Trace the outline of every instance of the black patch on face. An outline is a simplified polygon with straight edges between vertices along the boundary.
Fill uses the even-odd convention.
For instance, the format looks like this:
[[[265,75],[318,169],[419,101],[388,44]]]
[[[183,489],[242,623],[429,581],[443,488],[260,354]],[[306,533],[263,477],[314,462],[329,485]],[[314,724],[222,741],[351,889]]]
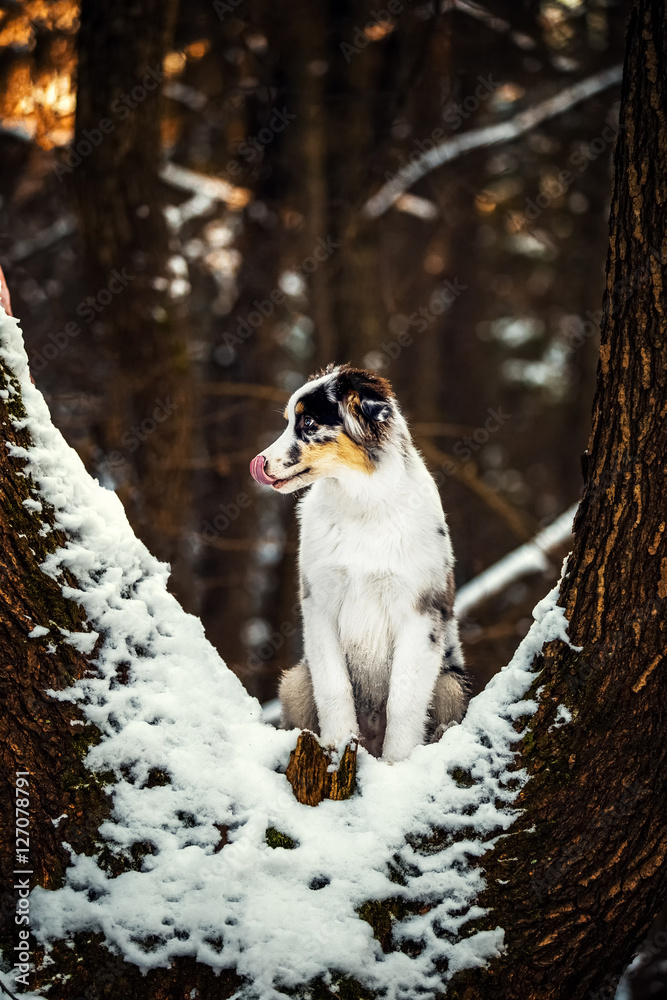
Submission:
[[[298,442],[293,442],[288,450],[286,459],[283,464],[287,468],[291,467],[297,464],[301,461],[301,450]]]
[[[301,596],[303,601],[309,598],[311,594],[311,590],[310,585],[306,577],[303,575],[301,583]]]
[[[438,534],[444,537],[447,533],[444,527],[438,527]]]
[[[336,384],[336,394],[341,406],[345,411],[353,429],[347,431],[356,443],[366,449],[371,459],[375,460],[372,449],[381,449],[393,429],[394,401],[390,384],[384,379],[369,371],[342,366],[337,373]],[[406,441],[404,458],[407,462],[409,452]]]
[[[297,405],[301,404],[303,408],[302,412],[296,414],[295,425],[295,434],[302,440],[316,440],[320,441],[329,439],[317,434],[324,428],[328,429],[340,427],[342,423],[337,402],[330,399],[326,390],[326,385],[321,385],[299,399]],[[306,418],[310,418],[315,423],[308,427],[305,426]]]

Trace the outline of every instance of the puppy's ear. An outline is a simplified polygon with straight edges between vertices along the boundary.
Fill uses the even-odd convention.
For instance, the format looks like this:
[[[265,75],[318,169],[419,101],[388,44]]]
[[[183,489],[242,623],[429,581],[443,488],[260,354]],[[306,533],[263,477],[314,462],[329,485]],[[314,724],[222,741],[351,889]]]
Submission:
[[[361,409],[363,413],[368,419],[381,423],[387,421],[391,415],[391,408],[388,403],[371,399],[361,399]]]
[[[336,386],[336,393],[339,404],[339,409],[345,431],[353,440],[362,443],[367,440],[376,440],[383,432],[392,415],[393,395],[390,384],[384,379],[370,372],[343,365],[338,372]]]

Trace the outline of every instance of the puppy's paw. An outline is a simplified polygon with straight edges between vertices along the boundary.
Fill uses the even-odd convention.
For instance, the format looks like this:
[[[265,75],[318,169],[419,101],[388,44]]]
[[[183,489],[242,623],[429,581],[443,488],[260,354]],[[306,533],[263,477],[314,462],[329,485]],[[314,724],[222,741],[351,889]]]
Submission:
[[[342,752],[346,745],[352,743],[357,743],[360,737],[351,729],[343,729],[345,730],[323,731],[319,739],[321,746],[325,749],[332,751]]]

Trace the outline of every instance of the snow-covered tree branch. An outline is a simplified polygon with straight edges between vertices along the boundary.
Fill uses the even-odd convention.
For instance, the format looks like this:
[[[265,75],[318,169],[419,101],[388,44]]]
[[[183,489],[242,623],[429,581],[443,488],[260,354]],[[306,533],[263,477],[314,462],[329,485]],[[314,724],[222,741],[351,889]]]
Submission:
[[[516,139],[543,122],[565,112],[577,104],[619,82],[621,78],[622,66],[617,65],[605,69],[560,91],[552,97],[522,111],[509,120],[462,133],[445,140],[433,148],[415,157],[380,188],[364,205],[363,212],[369,218],[375,219],[384,214],[401,195],[432,170],[449,162],[469,151]]]

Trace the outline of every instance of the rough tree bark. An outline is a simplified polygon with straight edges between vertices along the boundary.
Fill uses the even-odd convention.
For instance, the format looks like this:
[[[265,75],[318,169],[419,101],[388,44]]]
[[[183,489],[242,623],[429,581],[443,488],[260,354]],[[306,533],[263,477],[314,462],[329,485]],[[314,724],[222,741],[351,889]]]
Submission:
[[[646,0],[637,0],[630,19],[621,115],[622,129],[616,152],[606,299],[592,435],[585,464],[585,490],[560,599],[570,623],[570,638],[580,651],[559,642],[544,647],[533,693],[540,704],[517,748],[517,764],[530,775],[516,804],[522,809],[511,829],[480,862],[488,885],[479,902],[490,910],[474,927],[505,927],[506,953],[485,968],[457,973],[446,988],[449,998],[556,1000],[608,995],[663,899],[667,846],[666,734],[667,690],[664,671],[667,585],[665,498],[667,385],[665,322],[667,299],[661,273],[667,217],[667,39],[664,12]],[[0,636],[8,706],[0,765],[4,808],[10,808],[14,771],[33,758],[44,777],[32,818],[44,883],[51,869],[63,870],[59,841],[49,820],[69,796],[78,795],[82,843],[104,816],[104,798],[82,766],[69,725],[73,710],[52,703],[43,688],[65,686],[87,663],[63,644],[45,660],[31,647],[29,616],[78,632],[87,628],[79,609],[65,604],[59,589],[37,568],[45,548],[59,541],[54,535],[39,537],[39,520],[22,501],[30,498],[30,481],[21,477],[22,462],[2,452],[0,557],[5,570],[0,591]],[[70,950],[64,944],[53,954],[61,970],[71,975],[49,994],[67,998],[186,997],[195,987],[205,1000],[233,995],[240,982],[232,972],[217,979],[210,970],[189,960],[145,976],[85,936]],[[366,915],[385,949],[393,948],[390,904],[370,904]],[[6,438],[15,434],[10,418],[21,414],[12,396],[0,399],[0,417]],[[370,996],[360,985],[346,981],[337,993],[353,999]],[[558,705],[570,709],[569,724],[553,727]],[[314,997],[334,996],[320,980],[311,990]],[[64,775],[78,766],[73,790]]]
[[[64,832],[84,850],[108,809],[100,784],[82,766],[81,759],[98,734],[93,726],[80,726],[82,714],[70,704],[53,701],[44,691],[63,686],[82,676],[88,664],[84,657],[57,635],[59,627],[75,633],[85,629],[85,618],[79,606],[62,596],[60,586],[42,573],[38,564],[64,540],[60,531],[40,536],[40,519],[30,508],[30,481],[17,475],[16,463],[9,458],[7,447],[0,448],[0,656],[2,663],[0,688],[3,711],[0,721],[0,809],[4,834],[0,842],[0,868],[7,877],[15,869],[14,840],[9,834],[14,816],[16,771],[45,775],[46,779],[28,788],[32,810],[41,819],[33,828],[30,854],[35,881],[51,886],[58,886],[69,856],[62,846]],[[0,419],[4,440],[20,447],[28,444],[26,431],[16,431],[9,418],[24,416],[21,405],[0,400]],[[5,890],[0,901],[0,939],[4,943],[11,938],[15,900],[11,892]],[[45,645],[27,638],[35,621],[49,621],[58,647],[57,655],[47,652]],[[0,269],[0,303],[10,312],[9,293]],[[46,818],[65,814],[70,818],[58,829]],[[70,723],[75,719],[79,723],[74,740]],[[9,373],[2,371],[3,381]]]
[[[334,760],[331,752],[326,751],[312,733],[305,731],[298,738],[296,748],[292,753],[285,773],[298,801],[306,805],[317,806],[323,799],[344,800],[354,793],[356,785],[356,773],[357,743],[351,743],[347,745],[340,760]]]
[[[667,841],[666,725],[667,713],[666,653],[667,543],[665,528],[667,373],[667,293],[663,284],[667,214],[667,37],[664,6],[641,0],[634,5],[629,21],[621,109],[621,131],[617,141],[602,335],[591,439],[584,460],[585,491],[574,528],[574,547],[559,597],[569,620],[571,641],[584,648],[578,653],[560,643],[544,649],[544,666],[535,687],[543,686],[541,706],[520,749],[519,763],[532,775],[518,802],[525,810],[511,832],[484,861],[488,887],[482,903],[492,908],[487,922],[508,927],[507,954],[485,971],[457,976],[448,995],[458,998],[584,998],[613,986],[664,899]],[[550,730],[556,704],[563,704],[573,713],[571,724]]]

